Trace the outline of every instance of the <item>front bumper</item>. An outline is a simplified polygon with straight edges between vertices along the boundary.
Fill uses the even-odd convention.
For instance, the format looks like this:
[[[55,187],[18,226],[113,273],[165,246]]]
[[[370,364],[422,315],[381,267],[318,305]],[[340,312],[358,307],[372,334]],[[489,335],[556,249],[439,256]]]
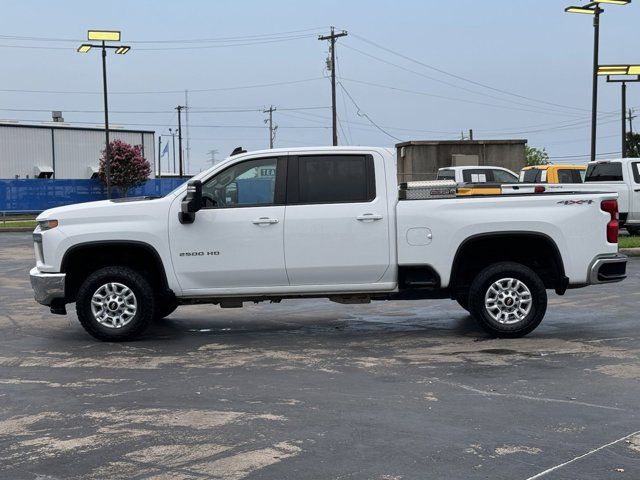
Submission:
[[[620,254],[614,254],[596,257],[589,267],[589,284],[595,284],[610,283],[622,281],[626,278],[626,270],[627,256]]]
[[[50,306],[57,299],[64,299],[65,295],[65,280],[66,274],[62,273],[42,273],[35,267],[30,270],[30,278],[32,287],[34,291],[35,300],[40,304]]]

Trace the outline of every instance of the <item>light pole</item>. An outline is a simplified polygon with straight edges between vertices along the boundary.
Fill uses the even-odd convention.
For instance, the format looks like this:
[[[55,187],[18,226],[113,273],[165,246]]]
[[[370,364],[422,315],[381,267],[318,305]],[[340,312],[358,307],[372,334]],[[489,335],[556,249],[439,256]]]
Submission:
[[[114,49],[116,54],[124,55],[130,50],[130,46],[118,45],[108,45],[104,42],[112,41],[119,42],[121,38],[120,31],[108,31],[88,30],[88,41],[99,41],[99,44],[92,44],[86,43],[79,46],[76,52],[83,53],[87,53],[93,48],[100,48],[102,55],[103,98],[104,103],[105,125],[105,172],[107,188],[107,198],[111,199],[110,151],[109,127],[108,112],[108,95],[107,84],[106,61],[106,53],[107,49]]]
[[[627,112],[626,103],[626,87],[628,82],[640,82],[640,65],[601,65],[598,69],[598,75],[606,76],[608,83],[621,83],[621,154],[622,158],[626,158],[627,154],[626,141],[626,116]],[[611,77],[616,75],[616,79]]]
[[[591,161],[595,161],[596,157],[597,110],[598,69],[599,57],[599,42],[600,14],[605,11],[598,4],[605,3],[617,5],[625,5],[631,2],[631,0],[595,0],[583,6],[570,6],[565,8],[565,12],[571,13],[588,14],[593,15],[594,37],[593,59],[592,78],[592,101],[591,124],[591,151],[590,153]]]

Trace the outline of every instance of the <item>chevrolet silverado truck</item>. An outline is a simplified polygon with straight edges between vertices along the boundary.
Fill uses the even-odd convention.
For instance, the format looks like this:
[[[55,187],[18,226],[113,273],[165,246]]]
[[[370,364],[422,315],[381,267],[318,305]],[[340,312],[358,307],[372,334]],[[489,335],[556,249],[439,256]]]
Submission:
[[[624,280],[627,258],[618,253],[617,193],[577,192],[455,197],[455,182],[414,182],[398,186],[395,152],[384,148],[326,147],[269,150],[236,154],[163,197],[98,201],[50,209],[38,216],[33,238],[37,265],[29,272],[36,300],[57,314],[66,314],[66,305],[74,302],[78,319],[90,335],[105,341],[128,340],[140,335],[151,322],[170,315],[180,304],[216,304],[224,308],[241,307],[243,303],[305,298],[325,298],[348,305],[375,301],[450,298],[460,303],[490,335],[502,337],[520,337],[534,330],[545,316],[548,289],[563,295],[568,289]]]

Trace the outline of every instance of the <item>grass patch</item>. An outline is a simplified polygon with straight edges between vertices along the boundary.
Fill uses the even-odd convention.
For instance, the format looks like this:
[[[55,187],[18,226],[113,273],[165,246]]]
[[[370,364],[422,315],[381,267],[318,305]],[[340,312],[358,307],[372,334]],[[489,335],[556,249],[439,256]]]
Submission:
[[[640,236],[620,236],[618,240],[619,247],[622,248],[633,248],[640,247]]]
[[[0,222],[0,230],[6,228],[13,228],[24,227],[35,228],[36,226],[36,221],[34,220],[25,220],[21,221],[8,221],[5,223]]]

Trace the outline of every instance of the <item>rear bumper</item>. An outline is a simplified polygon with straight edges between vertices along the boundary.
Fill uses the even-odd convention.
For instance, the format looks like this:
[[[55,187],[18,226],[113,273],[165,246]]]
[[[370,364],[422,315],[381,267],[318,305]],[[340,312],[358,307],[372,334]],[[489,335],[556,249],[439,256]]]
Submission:
[[[627,256],[620,254],[612,254],[599,256],[594,259],[589,268],[589,274],[588,278],[590,284],[597,284],[618,282],[624,280],[626,277],[626,270]]]
[[[65,295],[65,280],[66,274],[62,273],[42,273],[35,267],[30,270],[30,277],[31,283],[34,293],[35,300],[40,304],[49,306],[57,299],[64,299]]]

